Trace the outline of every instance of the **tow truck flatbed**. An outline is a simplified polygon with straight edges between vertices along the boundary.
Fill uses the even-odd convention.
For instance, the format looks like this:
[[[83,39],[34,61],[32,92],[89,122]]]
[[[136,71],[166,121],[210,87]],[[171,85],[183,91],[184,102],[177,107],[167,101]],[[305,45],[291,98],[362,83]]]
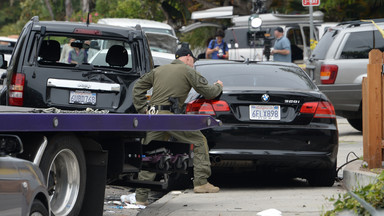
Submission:
[[[219,126],[221,122],[210,116],[196,115],[155,115],[100,113],[65,113],[46,113],[47,110],[20,107],[0,106],[0,137],[12,135],[18,136],[24,146],[24,152],[19,157],[33,162],[40,167],[43,174],[47,179],[47,188],[51,190],[51,200],[59,196],[77,196],[76,202],[80,207],[75,211],[80,215],[103,215],[104,196],[107,179],[114,179],[122,174],[134,174],[142,169],[143,150],[140,140],[143,136],[145,131],[188,131],[199,130]],[[77,186],[77,190],[68,191],[55,194],[55,189],[58,185],[69,184],[66,175],[59,175],[73,168],[79,171]],[[187,147],[190,155],[192,144],[178,143],[173,143],[165,141],[160,141],[168,144],[169,149],[178,149]],[[126,184],[148,185],[148,183],[134,180]],[[59,161],[76,161],[69,167],[64,166]],[[126,166],[131,167],[130,172],[126,173]],[[153,185],[165,185],[154,181]],[[55,181],[50,180],[53,177]]]
[[[0,106],[0,132],[38,132],[71,131],[75,132],[80,131],[181,131],[200,130],[220,125],[219,122],[214,119],[210,116],[196,115],[154,115],[132,114],[116,114],[110,113],[106,114],[94,113],[87,114],[83,113],[36,113],[36,109],[32,108],[27,108]]]

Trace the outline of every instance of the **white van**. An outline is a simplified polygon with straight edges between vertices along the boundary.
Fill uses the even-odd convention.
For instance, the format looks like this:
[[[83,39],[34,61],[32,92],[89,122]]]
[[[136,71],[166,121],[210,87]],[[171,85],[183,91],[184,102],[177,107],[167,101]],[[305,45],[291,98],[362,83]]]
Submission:
[[[152,51],[168,53],[175,53],[177,49],[178,40],[175,33],[174,29],[168,24],[151,20],[138,19],[120,18],[106,18],[98,20],[98,24],[102,24],[134,28],[138,24],[140,25],[147,36],[150,44],[150,47]]]
[[[228,44],[229,50],[229,60],[243,60],[248,59],[252,61],[265,61],[268,59],[263,54],[265,47],[268,43],[272,48],[274,43],[274,31],[278,26],[284,29],[285,35],[291,42],[292,61],[299,64],[304,63],[304,60],[308,59],[310,52],[310,29],[309,14],[292,15],[278,14],[258,14],[262,21],[261,29],[253,33],[249,31],[249,18],[253,15],[241,16],[233,15],[233,6],[227,6],[198,11],[192,13],[192,19],[197,20],[194,24],[179,29],[183,33],[190,31],[200,27],[212,27],[221,28],[222,26],[214,23],[204,22],[197,22],[199,20],[208,19],[231,19],[233,25],[225,30],[225,34],[224,41]],[[318,41],[328,28],[332,26],[336,26],[336,23],[323,23],[324,14],[320,11],[313,12],[314,27],[314,39]],[[269,60],[273,60],[272,55]],[[267,35],[267,38],[261,38]]]
[[[283,27],[285,36],[291,41],[291,46],[292,62],[301,64],[310,56],[310,31],[309,14],[295,15],[269,14],[260,14],[259,16],[263,22],[259,30],[255,32],[250,32],[248,21],[250,16],[233,17],[232,22],[235,26],[226,29],[224,39],[230,48],[229,51],[229,60],[242,60],[245,58],[256,61],[265,61],[266,57],[263,52],[269,40],[271,47],[273,47],[274,41],[274,30],[278,27]],[[337,23],[323,23],[324,13],[317,11],[313,13],[314,23],[314,39],[318,41],[329,26],[335,26]],[[266,35],[266,39],[260,38],[260,35]],[[272,55],[269,59],[273,59]]]

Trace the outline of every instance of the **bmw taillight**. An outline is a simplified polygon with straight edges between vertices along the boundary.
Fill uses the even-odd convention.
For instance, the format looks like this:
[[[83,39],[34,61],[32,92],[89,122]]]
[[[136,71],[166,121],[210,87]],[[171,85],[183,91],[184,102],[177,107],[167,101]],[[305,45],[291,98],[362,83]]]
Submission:
[[[216,112],[223,112],[230,111],[230,107],[226,101],[218,100],[209,100],[199,99],[191,102],[187,104],[186,109],[186,114],[192,114],[211,115],[216,115]]]
[[[9,105],[14,106],[23,106],[24,93],[25,75],[21,73],[16,73],[12,78],[10,87],[9,92]]]
[[[334,84],[337,76],[338,70],[338,66],[336,65],[322,65],[321,68],[320,75],[320,79],[322,84]]]
[[[323,101],[321,102],[308,102],[303,104],[301,108],[300,113],[313,114],[314,114],[314,118],[336,118],[336,116],[335,111],[333,105],[329,102]]]

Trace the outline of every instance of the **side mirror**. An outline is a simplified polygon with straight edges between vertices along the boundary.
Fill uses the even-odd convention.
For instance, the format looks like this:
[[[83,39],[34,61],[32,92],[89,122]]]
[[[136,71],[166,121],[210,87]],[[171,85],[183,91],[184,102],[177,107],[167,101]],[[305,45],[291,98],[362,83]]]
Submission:
[[[21,140],[18,136],[14,135],[1,134],[0,137],[0,156],[2,156],[12,154],[19,154],[23,152],[23,145]]]
[[[0,56],[0,68],[2,69],[6,69],[7,68],[7,64],[8,64],[6,60],[5,59],[4,54],[1,53]]]
[[[0,75],[0,85],[3,85],[4,83],[4,79],[6,78],[6,74],[8,73],[4,72],[1,74]]]

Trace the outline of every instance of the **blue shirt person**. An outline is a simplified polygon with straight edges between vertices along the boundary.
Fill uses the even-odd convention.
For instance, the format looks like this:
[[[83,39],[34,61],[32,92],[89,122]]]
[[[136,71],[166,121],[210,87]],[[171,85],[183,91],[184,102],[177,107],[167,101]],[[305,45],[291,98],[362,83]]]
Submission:
[[[284,35],[284,31],[281,27],[277,27],[274,33],[276,39],[275,41],[274,48],[271,53],[272,55],[273,53],[273,60],[279,62],[290,62],[292,61],[291,52],[291,48],[290,41]]]
[[[216,33],[216,38],[215,40],[211,40],[208,46],[206,53],[206,58],[217,59],[227,59],[228,57],[228,48],[227,44],[223,41],[224,35],[225,37],[223,30],[219,29]]]

